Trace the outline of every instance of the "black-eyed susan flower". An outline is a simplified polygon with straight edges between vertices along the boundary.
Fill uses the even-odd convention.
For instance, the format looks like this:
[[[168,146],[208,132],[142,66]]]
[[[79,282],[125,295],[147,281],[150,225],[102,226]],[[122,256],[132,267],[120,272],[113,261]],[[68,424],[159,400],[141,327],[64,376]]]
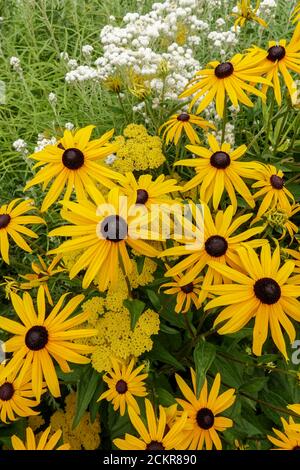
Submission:
[[[0,208],[0,253],[5,263],[9,264],[9,243],[8,234],[18,246],[25,251],[30,252],[32,251],[22,235],[25,235],[34,238],[39,238],[32,230],[25,226],[28,224],[43,224],[45,223],[43,219],[37,216],[31,215],[23,215],[34,209],[31,200],[26,200],[19,203],[20,199],[15,199],[7,204],[2,205]]]
[[[284,185],[284,176],[283,172],[272,165],[262,165],[259,170],[257,180],[251,187],[259,190],[252,196],[256,199],[263,198],[263,199],[257,212],[257,215],[253,222],[259,220],[266,211],[271,208],[282,209],[288,211],[292,210],[291,209],[290,201],[294,203],[294,197]]]
[[[146,373],[142,374],[141,373],[144,368],[144,364],[134,369],[135,361],[133,357],[128,364],[122,363],[115,359],[111,358],[112,368],[110,372],[103,377],[103,379],[110,388],[101,395],[98,401],[105,399],[112,402],[115,411],[120,410],[120,415],[124,416],[127,407],[131,406],[137,414],[140,414],[140,409],[135,397],[143,397],[147,396],[147,393],[144,380],[149,376]]]
[[[33,261],[31,265],[33,273],[25,274],[20,276],[27,281],[20,284],[20,288],[24,290],[30,290],[33,288],[41,286],[45,291],[49,305],[53,306],[53,302],[49,288],[47,283],[50,277],[54,275],[64,271],[65,269],[61,267],[57,266],[61,259],[61,256],[55,256],[48,266],[41,256],[39,254],[38,257],[39,263]]]
[[[54,450],[70,450],[70,444],[64,444],[58,445],[62,434],[61,430],[56,431],[49,439],[51,429],[50,425],[42,434],[38,440],[36,438],[32,429],[29,427],[26,428],[26,440],[23,442],[17,435],[13,435],[11,439],[13,450],[32,451],[37,451],[41,450],[45,451]]]
[[[91,188],[90,191],[93,196],[94,203],[85,200],[79,203],[65,202],[64,207],[70,211],[64,211],[64,219],[74,224],[60,227],[51,232],[49,236],[73,236],[74,238],[65,242],[61,246],[49,253],[63,253],[82,249],[86,249],[70,271],[70,279],[74,278],[82,269],[86,269],[82,284],[86,289],[94,279],[98,278],[98,286],[101,291],[106,290],[109,284],[116,285],[118,280],[119,265],[121,257],[124,270],[128,275],[132,269],[132,262],[127,251],[127,245],[145,256],[154,257],[159,253],[142,239],[150,239],[149,222],[150,218],[147,210],[143,211],[140,206],[137,210],[129,204],[126,196],[121,194],[119,188],[115,188],[110,191],[106,200],[96,188]]]
[[[238,267],[239,263],[239,258],[237,254],[237,250],[242,244],[246,243],[253,246],[260,246],[266,243],[264,239],[248,240],[253,236],[258,234],[263,231],[264,227],[256,227],[252,229],[248,229],[236,235],[233,234],[245,223],[251,218],[252,214],[247,214],[233,219],[233,209],[231,205],[224,211],[219,211],[213,220],[209,207],[203,205],[203,211],[193,205],[195,213],[195,222],[200,233],[204,230],[202,247],[200,247],[193,243],[190,248],[188,244],[166,249],[161,256],[184,256],[184,259],[167,271],[165,275],[169,277],[181,274],[184,271],[186,271],[184,276],[180,278],[179,285],[188,285],[195,280],[207,265],[208,269],[204,276],[201,293],[198,300],[203,301],[207,296],[206,286],[222,282],[226,277],[221,276],[218,271],[210,267],[211,260],[221,265],[226,265]]]
[[[120,183],[123,192],[133,204],[141,204],[150,210],[152,205],[174,204],[174,203],[178,204],[178,200],[171,199],[170,194],[181,189],[177,184],[176,179],[166,179],[165,175],[161,174],[154,181],[152,175],[148,174],[141,175],[137,180],[132,172],[128,172]]]
[[[180,98],[185,98],[193,95],[190,105],[191,110],[201,97],[201,100],[197,107],[197,114],[201,113],[215,98],[216,102],[216,109],[219,116],[223,117],[225,104],[227,96],[232,103],[237,109],[239,101],[249,107],[254,107],[253,102],[249,99],[248,94],[251,93],[260,97],[263,101],[267,100],[265,94],[253,86],[253,84],[262,83],[270,85],[269,81],[261,76],[265,71],[265,67],[256,67],[261,60],[252,54],[247,56],[240,54],[236,54],[230,61],[221,63],[218,61],[213,61],[208,64],[208,68],[197,72],[195,78],[188,84],[186,89],[181,93]]]
[[[147,426],[133,409],[134,408],[128,407],[128,413],[132,424],[138,433],[139,437],[128,434],[126,434],[124,439],[116,439],[113,441],[117,448],[124,450],[147,450],[151,451],[176,450],[184,450],[185,448],[181,446],[182,432],[187,420],[187,414],[183,413],[175,422],[171,427],[167,426],[166,411],[162,406],[159,406],[159,417],[156,416],[153,406],[149,400],[145,399],[146,416]]]
[[[31,158],[38,161],[34,168],[44,166],[29,183],[27,183],[25,190],[37,184],[42,183],[44,191],[51,181],[52,183],[42,204],[41,210],[46,211],[54,202],[58,200],[66,187],[64,199],[69,200],[74,188],[78,200],[85,199],[90,187],[97,182],[109,188],[116,186],[111,180],[119,180],[122,175],[100,164],[98,162],[117,150],[118,144],[110,142],[114,131],[112,130],[104,134],[101,138],[90,141],[91,134],[95,126],[91,125],[77,131],[73,134],[70,130],[66,130],[58,145],[49,145],[39,152],[32,154]]]
[[[236,11],[231,14],[236,18],[234,25],[237,29],[237,26],[243,27],[247,21],[251,21],[255,22],[264,27],[268,26],[265,20],[264,20],[257,15],[258,10],[260,5],[260,0],[257,0],[254,8],[252,7],[251,0],[241,0],[237,2]]]
[[[267,80],[273,84],[275,97],[278,104],[280,107],[282,99],[280,79],[281,75],[291,97],[292,99],[295,92],[294,80],[291,75],[290,71],[296,72],[298,75],[300,72],[300,24],[299,22],[294,31],[293,35],[289,44],[287,44],[287,40],[283,39],[278,42],[274,41],[269,41],[268,50],[262,49],[254,45],[249,51],[249,61],[251,57],[256,61],[260,60],[258,67],[265,68],[267,73],[266,76]],[[270,85],[263,83],[262,92],[266,93]]]
[[[22,377],[14,372],[3,379],[0,383],[0,418],[1,422],[7,423],[8,420],[13,421],[20,417],[26,417],[36,415],[38,415],[38,412],[31,409],[37,406],[39,402],[33,399],[34,395],[30,378],[30,373],[28,372]],[[0,367],[0,373],[5,373],[5,365],[1,364]]]
[[[279,240],[283,240],[284,236],[285,238],[287,231],[292,241],[295,234],[298,233],[298,226],[290,219],[296,214],[300,211],[300,204],[294,204],[289,207],[284,208],[270,208],[264,215],[263,213],[263,217],[267,224],[276,230],[281,233]]]
[[[169,120],[164,123],[159,129],[159,133],[165,128],[162,138],[166,140],[166,144],[173,141],[176,146],[184,131],[189,141],[193,144],[200,144],[200,139],[193,126],[201,128],[205,130],[211,129],[215,129],[215,126],[211,123],[196,115],[190,114],[186,112],[183,112],[178,114],[172,115]]]
[[[235,212],[237,208],[236,192],[240,194],[250,207],[254,207],[254,200],[243,178],[255,178],[255,172],[260,171],[261,165],[257,162],[238,161],[245,153],[247,148],[244,144],[232,151],[229,143],[219,144],[216,138],[212,134],[208,135],[209,149],[201,146],[196,146],[188,145],[187,149],[198,157],[178,161],[174,164],[195,168],[196,175],[189,180],[183,187],[183,191],[187,191],[199,185],[201,201],[207,203],[212,199],[214,209],[217,209],[221,200],[224,191],[226,191],[229,197]]]
[[[294,9],[292,13],[293,23],[295,23],[299,21],[300,21],[300,2],[298,2]]]
[[[300,450],[300,424],[296,425],[292,417],[290,417],[288,422],[283,418],[281,418],[282,423],[283,427],[283,431],[279,431],[278,429],[273,428],[273,431],[276,437],[269,435],[267,436],[269,440],[272,444],[276,446],[276,450]]]
[[[62,371],[66,373],[71,372],[68,362],[83,364],[90,363],[89,359],[81,354],[89,353],[93,350],[90,346],[72,342],[76,339],[94,336],[98,331],[94,329],[78,329],[78,326],[87,320],[91,313],[87,312],[70,317],[84,298],[83,294],[73,298],[62,308],[65,299],[68,294],[64,294],[48,315],[46,315],[45,292],[40,286],[37,297],[37,314],[31,296],[26,291],[22,298],[16,294],[12,293],[11,298],[12,303],[20,323],[2,316],[0,318],[0,328],[15,335],[4,343],[5,351],[14,353],[11,359],[0,373],[0,381],[11,374],[20,370],[20,377],[24,377],[29,370],[35,399],[40,400],[43,384],[43,377],[52,395],[56,397],[60,396],[60,389],[58,379],[53,360],[57,362]]]
[[[280,268],[280,249],[278,245],[272,254],[268,243],[261,248],[260,259],[252,247],[242,248],[238,251],[240,259],[240,272],[220,263],[211,262],[210,266],[222,275],[228,278],[232,284],[208,286],[208,290],[218,296],[206,305],[205,310],[221,306],[225,307],[215,320],[214,327],[218,328],[218,334],[229,334],[239,331],[254,317],[253,342],[253,353],[259,357],[262,353],[262,348],[268,336],[269,327],[274,342],[281,353],[288,359],[282,328],[286,331],[291,343],[295,341],[296,333],[295,329],[289,317],[300,322],[300,302],[296,299],[299,295],[299,284],[289,284],[289,279],[294,270],[294,263],[290,260],[286,261]],[[227,322],[220,327],[220,322]]]
[[[174,276],[174,280],[161,285],[161,289],[166,289],[163,293],[170,295],[176,295],[176,300],[175,313],[187,313],[193,304],[197,310],[201,305],[201,297],[203,277],[198,277],[188,284],[184,285],[181,285],[181,280],[184,274],[180,273]]]
[[[219,395],[221,380],[220,374],[218,372],[208,395],[208,389],[207,381],[206,379],[198,398],[196,394],[196,378],[195,371],[191,368],[191,373],[193,388],[192,390],[180,376],[176,374],[176,381],[185,399],[176,399],[177,402],[188,415],[187,426],[187,430],[182,432],[182,448],[192,450],[202,450],[205,446],[206,450],[210,450],[215,446],[217,450],[222,450],[222,443],[217,432],[222,432],[233,426],[233,421],[227,417],[219,416],[222,412],[231,407],[235,400],[235,389],[232,388]]]
[[[293,405],[289,405],[286,407],[295,413],[300,415],[300,404],[294,404]]]

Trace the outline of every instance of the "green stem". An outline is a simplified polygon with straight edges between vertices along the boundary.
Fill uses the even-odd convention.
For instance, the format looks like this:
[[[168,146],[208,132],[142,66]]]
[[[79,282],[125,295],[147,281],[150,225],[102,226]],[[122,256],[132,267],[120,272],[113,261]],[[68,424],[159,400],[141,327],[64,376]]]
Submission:
[[[196,336],[194,332],[193,331],[188,318],[186,314],[184,314],[184,320],[188,331],[189,331],[191,338],[194,338],[194,340]]]
[[[224,110],[222,124],[222,135],[221,140],[222,144],[224,143],[226,130],[226,125],[228,118],[227,100],[226,96],[225,94],[224,105]]]
[[[126,110],[122,99],[119,90],[117,93],[118,100],[122,109],[123,113],[127,123],[129,123],[129,118]]]
[[[265,148],[264,147],[265,152],[268,148],[269,144],[269,135],[270,133],[272,120],[274,111],[275,97],[274,91],[272,91],[272,95],[271,100],[270,107],[268,115],[268,119],[266,131]]]
[[[293,134],[289,147],[288,151],[292,151],[294,146],[295,141],[298,134],[298,129],[300,122],[300,112],[298,112],[297,116],[294,122],[294,130]]]

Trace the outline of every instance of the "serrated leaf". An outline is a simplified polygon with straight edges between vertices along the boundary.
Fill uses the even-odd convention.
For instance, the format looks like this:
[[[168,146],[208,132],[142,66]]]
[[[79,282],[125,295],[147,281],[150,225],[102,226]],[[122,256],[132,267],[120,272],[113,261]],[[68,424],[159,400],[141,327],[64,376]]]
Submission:
[[[145,303],[137,299],[125,299],[123,303],[125,307],[129,310],[131,318],[131,330],[135,330],[134,329],[140,317],[143,312],[145,307]]]
[[[202,388],[205,381],[207,371],[211,365],[215,358],[216,354],[216,349],[214,345],[205,341],[201,339],[197,344],[194,350],[194,356],[193,354],[194,359],[196,375],[196,396],[199,397]]]

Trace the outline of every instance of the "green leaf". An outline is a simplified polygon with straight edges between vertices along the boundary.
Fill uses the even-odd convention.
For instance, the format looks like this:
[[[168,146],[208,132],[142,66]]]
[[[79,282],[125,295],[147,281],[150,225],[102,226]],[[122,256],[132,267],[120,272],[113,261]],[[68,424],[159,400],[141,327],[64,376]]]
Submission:
[[[156,391],[159,401],[160,404],[165,407],[168,407],[176,403],[176,401],[173,394],[162,388],[158,388]]]
[[[84,413],[87,409],[94,395],[96,390],[100,385],[102,378],[100,374],[90,365],[86,367],[80,379],[78,384],[76,406],[76,412],[73,421],[73,429],[78,425]]]
[[[137,269],[139,276],[142,273],[145,261],[145,256],[140,256],[136,258]]]
[[[251,379],[247,382],[241,385],[240,390],[243,391],[247,392],[251,394],[257,393],[263,389],[267,383],[269,379],[268,377],[256,377],[258,378],[253,378]]]
[[[168,351],[156,338],[154,341],[154,345],[150,353],[149,352],[149,357],[153,360],[157,360],[163,363],[171,365],[176,369],[183,370],[185,370],[184,366],[170,353]]]
[[[143,312],[145,307],[145,303],[137,299],[125,299],[123,303],[125,307],[129,310],[131,317],[131,330],[135,330],[134,329],[140,317]]]
[[[104,392],[105,388],[105,384],[102,379],[99,387],[96,387],[95,391],[89,404],[89,409],[91,422],[94,423],[95,420],[100,407],[101,402],[98,401],[100,395]],[[103,374],[101,374],[102,378]]]
[[[158,311],[160,311],[161,307],[161,303],[159,298],[157,294],[153,291],[149,289],[146,289],[146,290],[148,297],[152,304],[154,308]]]
[[[199,397],[201,389],[204,383],[206,376],[208,370],[215,358],[216,354],[216,350],[214,345],[205,341],[201,340],[197,344],[194,350],[194,360],[196,372],[196,396]]]

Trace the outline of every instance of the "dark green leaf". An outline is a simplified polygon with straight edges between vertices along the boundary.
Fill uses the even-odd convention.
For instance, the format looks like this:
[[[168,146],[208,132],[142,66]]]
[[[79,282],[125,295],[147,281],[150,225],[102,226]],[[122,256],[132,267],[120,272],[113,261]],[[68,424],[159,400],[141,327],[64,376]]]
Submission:
[[[134,330],[135,326],[144,310],[145,306],[145,303],[137,299],[125,299],[123,303],[125,307],[129,310],[131,317],[131,329]]]
[[[197,344],[194,350],[194,359],[196,374],[196,392],[197,398],[200,394],[200,392],[205,380],[207,371],[211,365],[215,358],[216,354],[216,350],[214,345],[205,341],[201,339]]]
[[[76,412],[73,421],[73,428],[75,428],[79,423],[84,413],[87,409],[91,401],[96,390],[99,386],[102,379],[101,375],[90,365],[83,369],[85,370],[80,378],[78,385],[77,393],[76,408]]]

